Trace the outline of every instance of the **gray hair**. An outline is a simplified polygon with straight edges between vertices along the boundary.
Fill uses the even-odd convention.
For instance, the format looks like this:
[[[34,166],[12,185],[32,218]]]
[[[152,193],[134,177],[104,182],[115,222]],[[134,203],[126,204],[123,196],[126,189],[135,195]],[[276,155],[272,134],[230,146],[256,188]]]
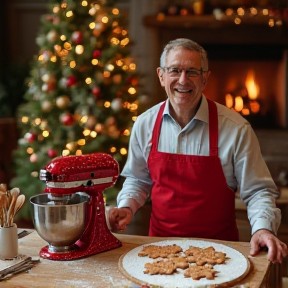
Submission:
[[[160,58],[160,67],[165,67],[166,58],[168,53],[172,50],[179,47],[182,47],[188,50],[193,51],[197,51],[200,53],[201,57],[201,67],[204,71],[208,71],[208,60],[207,53],[202,46],[201,46],[197,43],[189,39],[183,38],[179,38],[169,42],[164,48]]]

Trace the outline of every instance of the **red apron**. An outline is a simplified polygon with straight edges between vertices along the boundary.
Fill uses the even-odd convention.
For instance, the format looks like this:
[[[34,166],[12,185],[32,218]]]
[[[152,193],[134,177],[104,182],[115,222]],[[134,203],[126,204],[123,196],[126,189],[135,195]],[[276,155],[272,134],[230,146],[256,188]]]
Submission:
[[[152,181],[154,182],[151,193],[152,208],[149,234],[150,236],[171,237],[191,237],[215,239],[231,241],[238,241],[239,237],[235,217],[235,193],[227,184],[218,154],[218,121],[217,108],[214,102],[207,99],[209,107],[209,129],[210,155],[206,156],[174,154],[157,151],[164,107],[166,101],[160,108],[153,131],[151,151],[148,160],[148,166],[151,176]]]

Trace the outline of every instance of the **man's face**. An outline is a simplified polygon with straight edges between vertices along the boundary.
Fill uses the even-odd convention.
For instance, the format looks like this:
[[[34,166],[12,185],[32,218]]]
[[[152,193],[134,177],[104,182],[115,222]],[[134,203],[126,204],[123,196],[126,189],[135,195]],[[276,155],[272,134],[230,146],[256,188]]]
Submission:
[[[165,90],[168,97],[173,107],[177,107],[187,109],[197,106],[201,98],[202,92],[205,88],[207,79],[209,75],[209,72],[205,72],[201,73],[201,56],[199,52],[195,51],[191,51],[181,47],[169,51],[166,58],[165,68],[164,70],[158,67],[157,72],[161,85]]]

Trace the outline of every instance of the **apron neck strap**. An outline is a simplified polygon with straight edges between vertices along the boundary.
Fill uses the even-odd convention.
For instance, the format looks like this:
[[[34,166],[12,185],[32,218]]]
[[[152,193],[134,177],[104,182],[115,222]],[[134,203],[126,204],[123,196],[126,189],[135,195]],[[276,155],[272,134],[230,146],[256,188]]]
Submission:
[[[211,101],[212,100],[207,99],[208,103],[209,113],[209,134],[210,152],[210,156],[217,156],[218,158],[218,119],[217,108],[215,102]]]

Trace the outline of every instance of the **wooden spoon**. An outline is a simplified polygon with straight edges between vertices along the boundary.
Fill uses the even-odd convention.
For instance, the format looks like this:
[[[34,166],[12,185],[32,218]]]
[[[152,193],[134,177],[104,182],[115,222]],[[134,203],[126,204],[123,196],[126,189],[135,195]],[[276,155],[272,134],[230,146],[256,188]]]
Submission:
[[[25,202],[25,195],[22,194],[18,196],[16,202],[14,210],[14,212],[13,219],[17,213],[21,208]]]
[[[8,215],[8,227],[11,227],[13,224],[14,210],[16,203],[18,197],[20,193],[20,189],[18,188],[13,188],[11,191],[11,201],[9,206]]]

